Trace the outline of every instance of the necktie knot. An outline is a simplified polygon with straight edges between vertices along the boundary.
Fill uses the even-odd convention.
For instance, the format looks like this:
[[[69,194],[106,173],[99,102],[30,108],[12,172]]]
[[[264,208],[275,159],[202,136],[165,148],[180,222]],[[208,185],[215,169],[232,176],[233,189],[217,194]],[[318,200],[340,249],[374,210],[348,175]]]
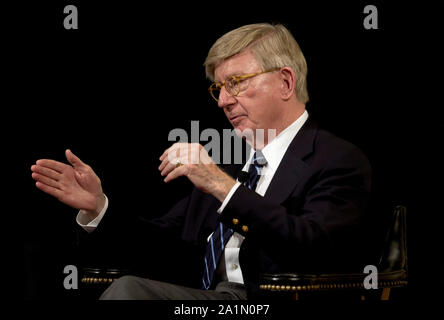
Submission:
[[[257,150],[254,155],[253,158],[253,164],[258,167],[262,167],[266,165],[267,163],[267,159],[266,161],[265,157],[261,151],[262,150]]]

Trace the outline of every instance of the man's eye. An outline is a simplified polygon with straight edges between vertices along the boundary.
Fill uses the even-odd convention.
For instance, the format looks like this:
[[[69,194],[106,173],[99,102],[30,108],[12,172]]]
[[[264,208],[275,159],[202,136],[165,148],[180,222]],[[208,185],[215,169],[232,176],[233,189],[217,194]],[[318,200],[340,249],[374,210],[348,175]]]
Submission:
[[[229,79],[231,80],[227,80],[227,86],[231,89],[235,88],[237,84],[237,81],[234,79]]]

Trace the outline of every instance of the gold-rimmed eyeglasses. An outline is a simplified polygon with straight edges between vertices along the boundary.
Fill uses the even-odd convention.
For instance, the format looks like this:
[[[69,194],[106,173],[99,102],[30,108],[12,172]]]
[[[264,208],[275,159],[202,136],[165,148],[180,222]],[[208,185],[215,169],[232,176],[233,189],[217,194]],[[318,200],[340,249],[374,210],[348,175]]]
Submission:
[[[240,92],[246,90],[247,86],[245,85],[244,81],[248,79],[262,74],[276,71],[281,68],[272,68],[274,69],[267,70],[260,72],[247,74],[239,76],[232,76],[228,79],[222,83],[218,83],[216,82],[212,83],[208,90],[211,96],[218,102],[220,93],[223,86],[224,86],[229,94],[233,96],[237,96]]]

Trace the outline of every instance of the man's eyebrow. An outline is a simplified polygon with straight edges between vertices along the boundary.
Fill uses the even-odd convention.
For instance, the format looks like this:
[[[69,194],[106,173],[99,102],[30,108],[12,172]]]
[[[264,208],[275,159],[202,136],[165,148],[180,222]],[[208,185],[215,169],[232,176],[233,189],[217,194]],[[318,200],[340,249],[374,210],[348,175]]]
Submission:
[[[235,72],[237,73],[232,73],[229,77],[237,76],[237,77],[242,75],[245,73],[239,72]]]
[[[225,82],[226,80],[231,79],[234,75],[234,77],[238,77],[242,75],[243,73],[236,72],[236,73],[231,74],[226,77],[225,77],[223,82]],[[218,81],[214,81],[217,83],[222,83],[222,82]]]

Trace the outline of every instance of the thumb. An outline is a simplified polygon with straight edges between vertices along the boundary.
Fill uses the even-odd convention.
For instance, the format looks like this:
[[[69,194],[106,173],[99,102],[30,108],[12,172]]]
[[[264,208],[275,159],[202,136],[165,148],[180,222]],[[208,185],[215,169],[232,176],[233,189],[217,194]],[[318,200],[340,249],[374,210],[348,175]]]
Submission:
[[[84,166],[84,163],[75,155],[70,151],[72,150],[67,149],[65,153],[66,157],[69,162],[74,168]]]

